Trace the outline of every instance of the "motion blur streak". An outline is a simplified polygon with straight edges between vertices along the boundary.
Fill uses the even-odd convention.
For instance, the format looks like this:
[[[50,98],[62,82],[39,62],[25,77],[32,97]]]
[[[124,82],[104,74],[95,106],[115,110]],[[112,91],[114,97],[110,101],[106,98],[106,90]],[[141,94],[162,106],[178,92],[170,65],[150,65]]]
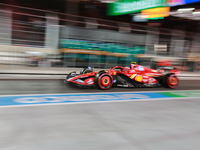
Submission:
[[[146,26],[139,23],[120,22],[112,19],[108,20],[104,17],[78,16],[80,10],[75,6],[68,9],[68,13],[63,12],[63,6],[60,6],[61,9],[57,12],[53,11],[49,8],[54,7],[58,10],[59,6],[51,6],[51,4],[46,3],[47,5],[34,2],[29,2],[30,4],[35,6],[35,8],[24,7],[29,5],[28,3],[24,3],[19,0],[18,2],[0,3],[0,15],[2,19],[1,24],[0,45],[0,63],[6,65],[21,65],[26,70],[25,66],[28,67],[51,67],[52,69],[64,67],[85,67],[89,65],[93,67],[102,69],[111,67],[117,65],[127,66],[134,61],[142,65],[155,68],[164,65],[170,61],[167,65],[171,65],[176,66],[177,69],[183,71],[199,71],[199,57],[197,33],[193,33],[188,31],[183,31],[177,30],[175,25],[169,29],[155,26],[149,26],[146,22]],[[80,7],[85,5],[80,2]],[[94,6],[98,4],[94,3],[91,5]],[[57,2],[58,5],[63,3]],[[30,73],[25,71],[22,73]],[[43,7],[47,10],[42,10]],[[150,20],[149,25],[152,24]],[[15,70],[14,66],[11,68]]]
[[[200,38],[199,22],[200,18],[200,4],[198,0],[120,0],[1,0],[0,5],[0,121],[0,150],[199,150],[200,144],[200,100],[199,96],[200,84]],[[178,89],[158,88],[111,88],[106,91],[95,88],[84,88],[69,86],[63,83],[70,72],[75,71],[76,75],[81,74],[82,68],[88,68],[97,72],[117,66],[128,67],[134,63],[145,67],[152,68],[155,72],[170,73],[170,69],[162,69],[168,67],[178,71],[179,83]],[[134,79],[138,74],[132,73],[129,77]],[[113,78],[105,78],[105,87],[108,80]],[[173,85],[177,80],[169,80]],[[117,79],[112,81],[117,83]]]

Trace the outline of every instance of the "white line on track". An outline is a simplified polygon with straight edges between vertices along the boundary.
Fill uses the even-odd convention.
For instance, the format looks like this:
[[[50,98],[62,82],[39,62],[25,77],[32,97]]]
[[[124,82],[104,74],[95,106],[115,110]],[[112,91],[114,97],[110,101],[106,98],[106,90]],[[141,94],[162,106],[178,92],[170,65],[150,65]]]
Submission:
[[[103,103],[111,103],[116,102],[114,103],[118,102],[116,103],[121,102],[137,102],[152,101],[160,101],[167,100],[167,101],[171,100],[169,101],[174,100],[178,100],[195,99],[199,100],[199,97],[184,97],[172,98],[168,97],[170,98],[160,98],[144,99],[137,99],[125,100],[121,100],[101,101],[85,102],[78,102],[62,103],[54,103],[42,104],[38,104],[22,105],[14,105],[4,106],[0,106],[0,108],[11,108],[24,107],[28,107],[43,106],[49,106],[64,105],[71,105],[84,104],[88,104]]]
[[[8,97],[19,96],[35,96],[39,95],[37,96],[48,95],[67,95],[82,94],[105,94],[120,93],[152,93],[167,92],[178,92],[193,91],[199,91],[200,93],[200,90],[175,90],[171,89],[171,90],[155,91],[135,91],[131,92],[133,91],[125,92],[97,92],[93,93],[95,92],[91,93],[63,93],[47,94],[29,94],[13,95],[0,95],[0,97],[6,97],[10,96]],[[101,89],[100,91],[102,91]]]

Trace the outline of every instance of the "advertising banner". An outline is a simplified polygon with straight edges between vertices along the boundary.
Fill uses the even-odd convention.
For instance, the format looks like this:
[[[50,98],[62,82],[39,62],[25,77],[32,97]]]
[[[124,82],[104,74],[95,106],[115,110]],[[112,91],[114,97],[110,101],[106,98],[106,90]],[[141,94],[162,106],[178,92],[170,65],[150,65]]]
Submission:
[[[161,7],[174,6],[187,4],[191,3],[200,2],[200,0],[121,0],[113,3],[109,3],[108,6],[107,15],[123,15],[133,13],[139,12],[146,9]]]
[[[170,7],[159,7],[161,8],[157,8],[142,10],[141,13],[142,17],[143,16],[142,18],[155,18],[164,17],[168,17],[169,15]]]
[[[162,7],[165,3],[165,0],[134,0],[132,1],[120,1],[113,3],[109,3],[108,6],[108,15],[120,15],[132,13],[141,11],[142,10],[152,8],[158,7]]]

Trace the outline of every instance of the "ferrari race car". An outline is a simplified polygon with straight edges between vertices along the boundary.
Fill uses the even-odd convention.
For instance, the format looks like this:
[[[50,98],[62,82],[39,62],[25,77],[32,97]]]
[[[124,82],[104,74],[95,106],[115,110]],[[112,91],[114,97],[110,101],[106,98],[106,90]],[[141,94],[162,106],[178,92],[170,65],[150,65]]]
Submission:
[[[96,72],[90,67],[82,69],[79,75],[77,75],[75,71],[68,74],[65,80],[66,83],[69,83],[81,86],[92,86],[105,90],[111,88],[112,86],[121,87],[155,87],[162,86],[174,89],[178,87],[179,81],[177,76],[180,72],[181,71],[177,71],[172,67],[166,67],[160,68],[156,70],[139,65],[135,64],[131,64],[130,67],[126,67],[116,66],[114,68],[110,68],[110,70],[101,70],[103,71]],[[165,71],[166,69],[168,73],[164,73]]]

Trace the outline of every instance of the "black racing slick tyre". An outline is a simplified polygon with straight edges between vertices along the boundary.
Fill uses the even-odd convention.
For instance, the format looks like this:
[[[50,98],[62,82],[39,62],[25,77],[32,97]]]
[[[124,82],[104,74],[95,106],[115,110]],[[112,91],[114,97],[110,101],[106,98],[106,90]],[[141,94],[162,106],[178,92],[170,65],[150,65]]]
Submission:
[[[179,83],[178,77],[174,74],[168,73],[170,74],[166,74],[164,77],[163,83],[165,87],[169,88],[174,89],[178,87]]]
[[[67,81],[68,79],[76,76],[76,72],[75,71],[70,73],[69,73],[66,78]]]
[[[95,77],[94,83],[96,87],[102,89],[102,90],[106,90],[111,88],[113,84],[113,80],[112,76],[108,73],[107,73],[104,71],[100,71]]]

